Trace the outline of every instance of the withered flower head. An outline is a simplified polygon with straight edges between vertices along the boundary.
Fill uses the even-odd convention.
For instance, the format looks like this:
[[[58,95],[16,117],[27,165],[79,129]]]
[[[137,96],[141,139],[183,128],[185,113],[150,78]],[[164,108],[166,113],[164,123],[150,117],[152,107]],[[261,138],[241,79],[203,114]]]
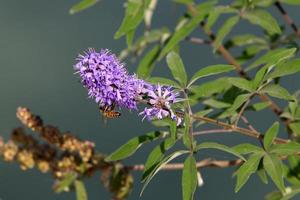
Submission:
[[[50,163],[48,161],[42,160],[38,162],[37,165],[38,169],[43,173],[47,173],[50,169]]]
[[[43,123],[40,117],[38,116],[33,115],[28,108],[20,107],[19,107],[16,114],[19,119],[23,124],[29,128],[30,128],[35,131],[36,130],[40,128],[43,124]]]
[[[35,163],[33,156],[33,153],[27,150],[23,150],[19,152],[17,158],[21,165],[20,166],[22,170],[25,170],[30,169],[34,167]]]
[[[5,144],[4,144],[3,148],[3,152],[2,152],[4,160],[7,161],[13,161],[18,152],[18,147],[13,141],[9,141]]]

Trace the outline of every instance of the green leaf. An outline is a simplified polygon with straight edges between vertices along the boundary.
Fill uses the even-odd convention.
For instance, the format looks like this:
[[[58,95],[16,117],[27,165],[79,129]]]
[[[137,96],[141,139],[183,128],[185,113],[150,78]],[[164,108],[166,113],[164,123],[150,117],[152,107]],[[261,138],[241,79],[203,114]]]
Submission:
[[[213,44],[214,48],[214,51],[218,49],[222,43],[225,37],[229,34],[232,29],[239,21],[240,17],[238,16],[233,16],[226,20],[223,25],[219,30],[216,36],[216,38]]]
[[[74,173],[69,173],[65,175],[62,180],[59,181],[54,187],[55,192],[59,193],[70,187],[76,179],[77,177],[78,176]]]
[[[188,87],[190,86],[196,81],[201,78],[205,77],[222,73],[227,72],[228,72],[235,69],[235,67],[231,65],[225,65],[219,64],[221,65],[216,65],[208,66],[197,71],[191,79],[188,85]]]
[[[297,111],[300,111],[300,108],[298,106],[298,98],[296,93],[295,95],[296,101],[290,102],[289,103],[288,107],[291,115],[294,117],[297,117]]]
[[[193,0],[173,0],[174,2],[182,4],[188,4],[193,3]]]
[[[125,17],[124,17],[121,25],[116,33],[115,32],[114,38],[117,39],[131,31],[135,29],[142,21],[144,16],[145,2],[146,1],[140,0],[128,0],[127,2],[127,6],[125,14]]]
[[[243,18],[248,20],[251,23],[259,26],[265,30],[271,35],[276,34],[281,34],[281,30],[277,22],[270,13],[264,10],[256,9],[257,10],[246,11],[242,16]]]
[[[163,135],[162,133],[158,132],[151,132],[149,133],[141,136],[135,137],[130,140],[115,151],[106,158],[106,161],[114,161],[121,160],[130,156],[136,152],[139,147],[143,144],[154,140],[157,139]]]
[[[242,54],[238,57],[235,58],[240,62],[240,64],[244,64],[245,63],[255,56],[263,50],[265,50],[269,48],[267,45],[262,45],[252,44],[254,45],[250,45],[246,47],[245,48],[241,53]],[[230,46],[230,41],[226,44]]]
[[[184,154],[186,154],[190,152],[185,150],[179,150],[181,151],[177,151],[169,155],[159,162],[156,166],[146,178],[145,178],[143,187],[142,188],[140,195],[141,196],[147,186],[152,179],[162,167],[163,167],[168,163],[174,159]]]
[[[245,161],[246,160],[239,152],[234,149],[229,147],[222,144],[211,142],[205,142],[203,143],[202,143],[196,146],[195,151],[198,151],[202,149],[217,149],[234,155]]]
[[[270,193],[265,196],[265,200],[281,200],[283,196],[280,191],[276,190],[277,191],[274,191]]]
[[[290,61],[280,65],[275,68],[274,71],[267,76],[267,79],[273,79],[275,78],[284,76],[294,74],[300,71],[300,59],[296,59],[291,61]]]
[[[88,8],[89,8],[94,5],[98,2],[100,1],[98,0],[81,0],[80,2],[72,6],[70,10],[69,11],[70,14],[74,14],[84,10]]]
[[[241,107],[246,101],[250,98],[251,94],[240,94],[240,95],[236,97],[233,103],[229,109],[229,110],[234,111]]]
[[[175,34],[177,30],[179,30],[190,21],[190,18],[186,16],[184,16],[180,18],[179,19],[175,27],[174,28],[174,32]],[[177,45],[175,47],[179,45],[177,43]]]
[[[295,48],[286,49],[284,48],[281,48],[277,49],[269,51],[258,59],[245,70],[248,71],[261,65],[267,63],[268,65],[268,67],[276,65],[292,57],[295,53],[297,49]]]
[[[270,102],[258,102],[260,103],[256,103],[252,105],[252,108],[256,111],[260,111],[266,108],[270,105]]]
[[[128,31],[126,35],[126,41],[128,48],[131,48],[133,40],[134,40],[135,33],[135,29]]]
[[[265,65],[265,66],[259,69],[255,76],[254,80],[252,81],[253,85],[253,86],[256,90],[259,89],[264,82],[265,81],[263,81],[265,77],[269,70],[269,66],[267,65]]]
[[[261,38],[251,34],[245,34],[241,35],[235,36],[230,39],[230,42],[234,44],[231,45],[238,46],[242,46],[255,44],[256,45],[266,45],[267,43],[265,39]]]
[[[209,97],[215,94],[221,93],[227,90],[232,86],[228,79],[223,77],[212,81],[209,81],[204,83],[199,86],[191,86],[190,89],[193,94],[193,98],[196,98]]]
[[[277,144],[272,146],[269,151],[271,153],[273,153],[279,156],[284,156],[296,154],[300,152],[300,144],[295,142],[290,142],[286,144]]]
[[[150,122],[155,126],[160,127],[167,127],[171,126],[171,125],[174,121],[172,119],[168,118],[164,118],[162,119],[154,119]]]
[[[153,149],[149,155],[145,164],[145,167],[143,172],[142,181],[145,180],[145,179],[152,171],[163,158],[164,157],[164,153],[169,149],[175,144],[176,140],[175,140],[171,138],[167,138],[167,139]]]
[[[227,108],[231,106],[231,104],[224,102],[216,100],[211,98],[212,99],[208,99],[204,101],[203,102],[204,105],[207,105],[211,107],[220,109],[223,108]]]
[[[300,5],[300,0],[280,0],[280,2],[293,5]]]
[[[232,105],[219,116],[219,118],[224,118],[232,115],[235,114],[236,110],[239,108],[250,98],[251,94],[240,94],[242,95],[237,96],[234,101]]]
[[[242,187],[248,180],[251,175],[256,172],[259,165],[261,159],[263,155],[262,153],[258,154],[255,154],[251,155],[249,159],[242,165],[241,166],[238,170],[236,174],[237,176],[237,182],[235,188],[235,192],[238,192]]]
[[[190,120],[191,120],[189,115],[187,113],[184,117],[184,124],[185,124],[183,136],[183,142],[186,148],[190,149],[192,145],[193,141],[191,141],[192,138],[190,136]]]
[[[269,176],[270,176],[272,180],[281,192],[284,193],[285,189],[283,178],[283,169],[281,160],[276,156],[272,154],[266,154],[263,159],[263,164],[264,168]]]
[[[177,139],[177,122],[174,120],[173,119],[170,125],[170,134],[172,139],[175,140]]]
[[[79,200],[88,200],[88,198],[86,190],[84,185],[82,181],[76,180],[75,183],[76,195],[76,199]]]
[[[250,91],[248,92],[252,92],[256,89],[253,86],[252,82],[242,78],[229,78],[229,82],[233,85],[243,90]]]
[[[155,45],[143,58],[140,62],[137,69],[137,74],[139,78],[141,78],[145,79],[149,77],[150,77],[151,74],[153,70],[154,64],[158,56],[159,50],[160,50],[160,46],[159,45]]]
[[[292,130],[293,134],[298,135],[300,135],[300,122],[293,122],[295,123],[290,123],[289,126],[290,129]]]
[[[216,7],[210,11],[207,18],[204,28],[205,31],[207,32],[211,31],[212,26],[213,26],[218,19],[220,15],[220,13],[218,12]]]
[[[255,153],[263,152],[265,151],[261,148],[257,146],[251,144],[245,143],[247,144],[240,144],[233,147],[231,148],[240,154],[244,154]]]
[[[148,79],[149,82],[155,84],[166,85],[171,86],[175,88],[180,88],[180,86],[174,81],[166,78],[158,77],[152,77]]]
[[[268,184],[268,178],[265,170],[262,168],[263,169],[259,169],[257,172],[258,175],[261,180],[264,184]]]
[[[287,100],[292,100],[294,99],[292,95],[290,95],[288,91],[284,88],[279,85],[271,84],[268,85],[264,87],[264,88],[259,91],[262,93],[266,93],[273,97],[282,99]]]
[[[194,112],[194,116],[204,116],[212,112],[214,110],[212,109],[206,109],[204,110],[199,111],[195,113]]]
[[[167,43],[162,50],[159,57],[159,61],[161,59],[173,49],[177,44],[188,36],[194,29],[198,27],[200,22],[204,19],[207,14],[211,9],[213,7],[214,3],[213,1],[209,2],[206,2],[200,5],[198,10],[201,10],[196,16],[192,17],[192,19],[175,32]]]
[[[279,128],[279,123],[277,122],[275,122],[267,131],[264,136],[264,140],[263,141],[265,149],[268,150],[271,146],[278,134]]]
[[[184,65],[180,57],[177,53],[173,52],[170,52],[167,56],[167,62],[168,66],[171,71],[174,78],[174,79],[178,81],[182,87],[185,87],[187,83],[187,76]]]
[[[274,2],[274,0],[251,0],[251,4],[254,4],[250,6],[261,7],[266,8],[271,6]]]
[[[189,155],[186,159],[184,163],[184,167],[182,173],[182,184],[183,200],[193,200],[193,197],[197,187],[197,171],[196,162],[195,158],[191,155]]]
[[[207,32],[208,32],[212,29],[211,28],[215,23],[221,14],[234,13],[238,13],[238,10],[234,8],[227,6],[216,6],[215,8],[210,11],[208,17],[206,21],[205,27],[204,27]]]
[[[299,157],[296,155],[291,155],[293,156],[288,156],[289,167],[290,166],[292,168],[296,168],[298,165],[299,161]]]

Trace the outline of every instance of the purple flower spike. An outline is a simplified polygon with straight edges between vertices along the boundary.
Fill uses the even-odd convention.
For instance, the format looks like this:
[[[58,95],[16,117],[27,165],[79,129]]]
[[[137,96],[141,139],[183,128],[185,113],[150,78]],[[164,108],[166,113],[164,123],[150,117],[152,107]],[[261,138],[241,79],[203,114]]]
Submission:
[[[136,109],[136,102],[135,98],[137,95],[137,89],[138,81],[135,76],[129,76],[127,72],[122,63],[120,63],[116,56],[107,50],[101,50],[100,53],[96,52],[94,49],[90,49],[82,55],[79,55],[78,62],[74,67],[80,75],[83,85],[88,89],[88,93],[89,97],[94,98],[96,102],[101,106],[115,106],[124,107],[130,109]]]
[[[161,119],[169,117],[177,121],[177,125],[181,123],[182,119],[176,116],[171,108],[171,105],[176,102],[178,94],[171,90],[171,87],[164,87],[159,85],[155,86],[143,80],[137,78],[136,75],[129,75],[123,64],[119,62],[116,56],[107,50],[102,50],[98,53],[93,49],[87,49],[89,50],[82,55],[78,55],[77,62],[74,67],[74,68],[80,76],[83,86],[87,88],[89,97],[94,99],[100,107],[108,107],[112,109],[114,106],[127,108],[128,109],[137,109],[137,102],[145,102],[152,107],[146,108],[139,114],[144,116],[143,120],[146,116],[149,120],[156,119]]]
[[[148,104],[152,106],[149,108],[145,108],[143,112],[140,113],[140,115],[144,115],[143,119],[148,118],[149,120],[156,119],[162,119],[166,117],[171,117],[171,119],[176,120],[179,124],[181,123],[181,119],[175,115],[172,109],[171,110],[171,105],[177,101],[176,97],[178,96],[178,93],[173,93],[175,92],[171,90],[171,87],[163,87],[159,85],[158,85],[151,90],[148,90],[147,93],[148,99],[149,97]]]

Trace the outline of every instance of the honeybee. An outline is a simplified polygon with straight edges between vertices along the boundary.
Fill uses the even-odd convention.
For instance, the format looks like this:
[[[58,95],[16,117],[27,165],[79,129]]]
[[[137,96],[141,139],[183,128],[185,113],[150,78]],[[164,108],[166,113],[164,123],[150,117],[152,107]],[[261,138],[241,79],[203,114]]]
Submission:
[[[102,114],[105,118],[112,119],[116,118],[121,116],[121,113],[117,111],[114,111],[114,104],[113,106],[109,107],[111,106],[106,106],[100,107],[100,110]]]

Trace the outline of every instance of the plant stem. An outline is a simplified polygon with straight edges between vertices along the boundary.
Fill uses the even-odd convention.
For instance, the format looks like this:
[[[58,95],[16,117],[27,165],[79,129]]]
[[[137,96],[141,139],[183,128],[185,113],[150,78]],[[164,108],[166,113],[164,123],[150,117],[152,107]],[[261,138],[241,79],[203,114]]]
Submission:
[[[207,130],[194,132],[193,135],[194,136],[209,134],[216,133],[225,133],[232,132],[232,130],[224,129],[213,129],[211,130]]]
[[[228,63],[233,65],[234,66],[236,71],[239,75],[239,76],[248,80],[250,80],[250,78],[247,74],[242,68],[241,66],[235,59],[227,49],[221,44],[217,50],[224,58]],[[264,94],[260,94],[259,96],[262,101],[270,103],[269,104],[269,106],[272,111],[283,121],[286,126],[287,128],[290,122],[280,117],[283,111],[282,110],[279,106],[266,95]],[[210,38],[211,39],[211,43],[213,46],[213,43],[216,37],[212,31],[204,29],[205,23],[204,21],[200,23],[200,25],[201,27]],[[193,4],[188,4],[187,7],[190,12],[195,16],[195,14],[196,16],[198,11],[195,9]]]
[[[254,95],[251,95],[244,104],[241,109],[240,112],[239,112],[234,124],[237,126],[239,121],[245,110],[249,104],[251,99],[253,96]]]
[[[258,132],[250,123],[246,117],[242,115],[241,118],[243,122],[247,125],[249,129],[253,131]]]
[[[260,140],[261,140],[265,137],[262,134],[256,131],[243,128],[233,125],[222,122],[211,118],[200,116],[196,116],[194,115],[192,116],[194,120],[203,121],[212,124],[222,127],[226,130],[231,130],[227,132],[237,132],[243,135],[244,135],[256,138]],[[276,138],[274,141],[274,143],[282,144],[287,143],[290,141],[280,138]]]
[[[210,41],[195,37],[186,37],[185,40],[191,43],[200,45],[203,44],[210,44],[211,42]]]
[[[283,18],[286,22],[293,30],[298,36],[300,36],[300,32],[298,28],[291,17],[288,14],[283,7],[279,1],[275,1],[275,3],[274,4],[281,14]]]
[[[188,96],[186,92],[186,90],[183,90],[184,97],[186,100],[186,112],[189,114],[190,120],[188,125],[186,123],[186,127],[187,126],[189,126],[189,130],[190,146],[190,152],[192,155],[194,151],[193,148],[193,117],[192,119],[193,114],[189,101]]]
[[[244,162],[240,159],[234,160],[214,160],[209,158],[200,161],[196,163],[196,167],[198,168],[209,167],[213,167],[224,168],[233,166],[237,166],[243,163]],[[167,164],[163,166],[160,170],[179,170],[183,169],[184,165],[183,163],[170,163],[172,164]],[[145,166],[141,164],[142,165],[137,165],[125,167],[128,169],[134,171],[143,171],[145,167]]]

